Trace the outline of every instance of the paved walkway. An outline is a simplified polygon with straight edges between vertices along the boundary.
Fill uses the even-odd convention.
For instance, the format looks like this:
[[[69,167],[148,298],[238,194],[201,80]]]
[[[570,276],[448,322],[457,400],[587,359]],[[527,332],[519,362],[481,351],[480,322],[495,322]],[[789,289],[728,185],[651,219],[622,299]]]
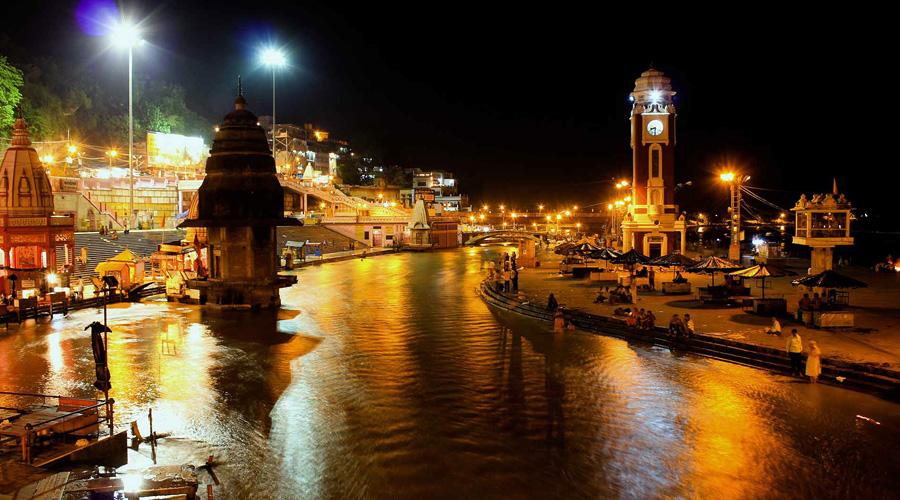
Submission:
[[[806,347],[809,340],[817,339],[824,357],[859,363],[875,364],[894,369],[900,369],[900,274],[877,274],[865,268],[840,268],[839,272],[868,283],[870,288],[850,290],[850,311],[855,314],[856,328],[829,330],[808,328],[787,319],[780,321],[786,336],[792,328],[797,328]],[[700,305],[695,295],[663,295],[659,293],[639,293],[631,307],[651,309],[657,318],[657,326],[667,326],[672,315],[689,313],[694,320],[696,331],[709,335],[784,350],[786,338],[765,333],[764,329],[771,324],[771,318],[743,312],[739,307]],[[591,283],[588,279],[574,279],[569,275],[559,275],[560,256],[544,251],[538,256],[542,267],[522,270],[519,276],[519,299],[545,305],[549,293],[554,293],[559,303],[567,308],[612,317],[614,308],[630,306],[594,304],[597,289],[608,284]],[[766,280],[772,283],[772,288],[766,290],[766,296],[784,296],[788,303],[788,312],[793,316],[803,292],[790,284],[792,277]],[[693,289],[710,284],[710,276],[683,274],[691,281]],[[788,268],[805,276],[806,270],[798,267],[806,263],[798,260],[788,263],[798,266]],[[752,295],[759,296],[761,291],[752,280],[748,280]]]

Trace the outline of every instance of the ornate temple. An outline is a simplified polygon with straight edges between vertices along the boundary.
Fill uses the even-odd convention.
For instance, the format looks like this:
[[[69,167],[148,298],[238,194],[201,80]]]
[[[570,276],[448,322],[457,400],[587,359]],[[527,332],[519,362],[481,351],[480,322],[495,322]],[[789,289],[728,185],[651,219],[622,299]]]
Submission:
[[[250,308],[268,308],[280,306],[279,288],[294,284],[295,278],[277,276],[276,226],[303,225],[299,220],[284,217],[284,193],[276,175],[275,165],[264,130],[258,125],[258,118],[246,108],[246,102],[239,87],[234,110],[226,115],[216,134],[206,166],[206,176],[197,193],[197,209],[180,227],[206,228],[206,252],[209,270],[208,280],[190,280],[189,287],[200,290],[202,303],[237,309]]]
[[[36,150],[32,148],[26,124],[20,111],[14,125],[13,137],[0,165],[0,290],[9,295],[15,287],[17,297],[27,297],[43,291],[49,291],[50,286],[63,282],[48,283],[48,275],[57,270],[57,248],[61,247],[64,252],[64,264],[72,264],[74,251],[74,218],[70,216],[55,216],[52,193],[47,173],[41,163]]]

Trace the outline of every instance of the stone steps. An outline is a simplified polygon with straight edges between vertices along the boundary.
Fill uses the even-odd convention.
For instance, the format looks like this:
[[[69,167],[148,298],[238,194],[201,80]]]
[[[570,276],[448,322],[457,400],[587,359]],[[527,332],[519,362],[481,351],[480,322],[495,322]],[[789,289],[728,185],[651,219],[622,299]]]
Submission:
[[[562,308],[565,318],[577,328],[616,337],[690,352],[705,356],[763,369],[780,374],[790,374],[790,361],[783,351],[730,340],[696,334],[690,341],[676,340],[668,336],[667,331],[659,327],[649,331],[629,327],[621,320]],[[823,358],[821,382],[841,386],[894,398],[900,398],[900,374],[880,367],[872,367]],[[484,301],[495,307],[536,319],[552,322],[555,316],[543,306],[520,301],[510,296],[499,293],[482,283],[478,291]],[[837,377],[843,377],[842,383]]]

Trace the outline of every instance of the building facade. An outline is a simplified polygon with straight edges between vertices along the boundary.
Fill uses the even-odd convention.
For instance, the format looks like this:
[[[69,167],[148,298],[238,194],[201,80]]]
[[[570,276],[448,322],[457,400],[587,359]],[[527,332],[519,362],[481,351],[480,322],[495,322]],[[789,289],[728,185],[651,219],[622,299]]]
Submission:
[[[30,141],[25,122],[20,113],[14,125],[13,137],[0,166],[0,269],[0,288],[9,295],[17,282],[16,294],[20,297],[27,297],[39,290],[48,291],[57,279],[55,274],[58,248],[65,252],[63,263],[68,266],[72,264],[74,251],[74,218],[70,216],[56,216],[54,212],[53,195],[47,173]]]

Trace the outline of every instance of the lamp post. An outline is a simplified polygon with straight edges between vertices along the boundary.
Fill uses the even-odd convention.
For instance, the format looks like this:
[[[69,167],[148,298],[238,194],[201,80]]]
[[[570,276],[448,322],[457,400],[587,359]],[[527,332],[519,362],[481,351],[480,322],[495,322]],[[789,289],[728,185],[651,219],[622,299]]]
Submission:
[[[128,47],[128,102],[129,124],[128,157],[129,179],[129,217],[134,217],[134,182],[133,153],[133,46],[143,43],[137,26],[126,22],[117,24],[112,31],[113,40],[116,45]]]
[[[273,96],[272,109],[272,150],[273,158],[276,158],[277,139],[276,136],[277,132],[275,110],[275,94],[276,68],[279,68],[286,64],[286,57],[280,50],[272,48],[266,48],[262,54],[262,59],[265,64],[271,67],[272,71],[272,92]]]
[[[729,184],[730,194],[730,203],[731,235],[729,253],[729,260],[739,263],[741,258],[740,251],[740,216],[741,188],[742,184],[750,179],[750,176],[746,176],[741,174],[735,174],[731,171],[720,174],[720,180]]]

